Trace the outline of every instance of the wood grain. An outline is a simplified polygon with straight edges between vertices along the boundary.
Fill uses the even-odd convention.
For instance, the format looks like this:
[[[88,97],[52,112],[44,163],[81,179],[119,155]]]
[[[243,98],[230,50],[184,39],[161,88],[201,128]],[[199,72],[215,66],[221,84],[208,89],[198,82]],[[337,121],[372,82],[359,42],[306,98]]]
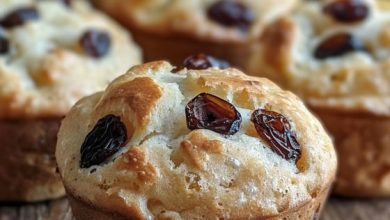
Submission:
[[[337,198],[331,198],[324,210],[321,220],[390,220],[390,199],[372,200],[357,200]],[[26,205],[10,205],[2,204],[0,208],[0,220],[74,220],[70,208],[66,199],[55,200],[56,201]]]
[[[25,205],[27,204],[20,204],[8,205],[2,204],[0,211],[0,220],[72,220],[74,219],[72,215],[71,210],[66,199],[65,198],[57,200],[50,202],[40,203]]]
[[[322,216],[321,220],[390,220],[390,199],[385,199],[367,200],[361,199],[357,200],[349,199],[335,198],[331,198],[326,207]]]

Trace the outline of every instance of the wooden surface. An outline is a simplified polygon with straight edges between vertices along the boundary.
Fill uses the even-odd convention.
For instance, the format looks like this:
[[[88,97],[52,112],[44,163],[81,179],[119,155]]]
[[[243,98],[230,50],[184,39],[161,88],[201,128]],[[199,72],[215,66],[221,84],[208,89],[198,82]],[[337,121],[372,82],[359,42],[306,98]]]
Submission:
[[[321,220],[390,220],[390,199],[386,200],[385,199],[377,200],[356,200],[336,198],[331,198],[324,210]],[[2,205],[0,208],[0,220],[54,220],[58,219],[63,220],[71,220],[73,219],[71,211],[65,198],[55,201],[30,205]]]

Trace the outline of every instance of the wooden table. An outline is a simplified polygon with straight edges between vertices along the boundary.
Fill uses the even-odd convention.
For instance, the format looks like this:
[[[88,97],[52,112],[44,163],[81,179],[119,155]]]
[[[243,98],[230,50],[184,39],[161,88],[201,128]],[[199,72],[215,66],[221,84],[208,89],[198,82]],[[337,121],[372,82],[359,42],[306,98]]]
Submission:
[[[372,200],[356,200],[337,198],[331,198],[328,204],[325,208],[321,220],[390,220],[390,199]],[[66,199],[61,199],[55,201],[30,205],[3,205],[0,209],[0,220],[57,220],[55,219],[64,220],[72,220],[73,218],[70,208]]]

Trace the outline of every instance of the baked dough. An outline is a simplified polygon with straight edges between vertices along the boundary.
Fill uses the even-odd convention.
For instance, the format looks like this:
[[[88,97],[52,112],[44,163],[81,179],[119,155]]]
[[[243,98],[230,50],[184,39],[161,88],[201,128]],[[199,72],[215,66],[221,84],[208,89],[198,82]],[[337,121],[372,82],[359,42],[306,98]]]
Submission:
[[[366,0],[366,4],[369,9],[369,16],[361,22],[347,23],[339,22],[323,13],[323,6],[332,1],[313,2],[306,2],[291,16],[286,16],[276,21],[265,29],[249,63],[250,73],[267,77],[277,82],[283,87],[290,90],[299,95],[322,120],[325,126],[334,137],[336,149],[341,162],[335,186],[335,193],[350,196],[390,196],[389,148],[390,120],[390,14],[382,8],[378,8],[375,1]],[[365,49],[350,52],[340,56],[330,57],[326,59],[316,59],[313,55],[317,46],[326,39],[339,33],[349,33],[361,42]]]
[[[215,68],[200,70],[191,70],[185,69],[172,73],[174,66],[164,61],[157,61],[133,67],[124,75],[113,81],[106,90],[85,98],[78,102],[63,121],[58,137],[56,156],[60,173],[77,219],[93,218],[116,219],[128,218],[141,219],[255,219],[259,218],[281,219],[312,219],[314,215],[320,211],[336,172],[336,157],[332,143],[321,125],[296,96],[289,92],[283,90],[267,79],[248,76],[233,68],[222,70]],[[186,127],[185,104],[202,92],[209,93],[228,101],[235,106],[242,116],[242,123],[238,132],[232,135],[224,135],[205,129],[190,130]],[[102,163],[88,168],[80,168],[80,148],[86,137],[98,120],[109,114],[117,115],[127,128],[128,139],[125,146]],[[249,117],[256,108],[266,108],[284,115],[289,121],[301,147],[302,155],[296,163],[284,159],[269,148],[268,144],[259,137]]]
[[[190,55],[200,53],[204,53],[212,55],[228,61],[234,66],[244,69],[250,56],[250,49],[253,45],[253,41],[259,37],[265,25],[271,22],[281,15],[288,13],[298,4],[299,0],[280,0],[276,1],[262,0],[236,0],[227,2],[237,2],[243,5],[251,11],[254,16],[253,20],[247,29],[243,30],[234,26],[225,26],[209,18],[208,13],[209,8],[216,3],[226,1],[218,0],[93,0],[98,8],[104,11],[117,20],[132,32],[136,41],[143,48],[145,61],[163,60],[167,60],[176,65],[181,65],[183,60]],[[230,9],[235,14],[237,10]]]
[[[9,42],[10,48],[8,53],[0,54],[0,118],[47,117],[62,117],[79,98],[104,88],[110,81],[133,65],[141,62],[141,55],[137,46],[129,39],[129,35],[114,22],[92,9],[83,1],[73,1],[71,6],[67,7],[59,1],[11,0],[0,0],[0,20],[12,11],[22,7],[35,7],[40,15],[36,20],[28,21],[24,24],[13,28],[0,28],[0,34],[6,37]],[[100,30],[108,33],[111,40],[110,51],[103,57],[97,58],[86,55],[79,43],[81,36],[88,30]]]
[[[64,1],[8,0],[0,0],[0,66],[0,189],[0,201],[39,201],[63,196],[65,192],[60,179],[56,171],[54,153],[58,129],[61,121],[72,105],[80,98],[102,89],[113,79],[131,66],[141,62],[141,56],[139,48],[133,43],[128,34],[110,19],[93,9],[84,1],[71,1],[71,5],[66,5]],[[81,45],[79,40],[89,30],[99,30],[109,35],[110,45],[108,52],[104,56],[96,57],[90,56]],[[35,15],[35,19],[28,19],[20,24],[10,27],[4,21],[13,23]],[[24,10],[24,15],[13,15],[9,18],[10,14],[20,9]]]

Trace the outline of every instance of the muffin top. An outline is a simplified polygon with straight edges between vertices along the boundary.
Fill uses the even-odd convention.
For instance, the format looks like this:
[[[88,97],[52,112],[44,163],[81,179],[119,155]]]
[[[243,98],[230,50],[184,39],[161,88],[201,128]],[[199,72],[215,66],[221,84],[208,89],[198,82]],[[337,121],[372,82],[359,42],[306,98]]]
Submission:
[[[129,217],[137,217],[143,219],[155,218],[190,219],[197,217],[240,219],[274,216],[305,204],[329,187],[335,175],[336,158],[332,143],[321,125],[296,96],[283,90],[267,79],[248,76],[236,69],[201,68],[197,70],[185,68],[178,70],[163,60],[133,67],[124,75],[113,81],[106,90],[80,100],[71,110],[64,120],[59,132],[56,154],[59,170],[68,192],[75,197],[100,209],[107,210]]]
[[[64,1],[8,0],[0,0],[0,118],[56,117],[64,115],[77,100],[96,91],[104,89],[109,82],[128,69],[130,66],[141,62],[140,52],[137,46],[130,40],[129,35],[114,22],[103,15],[90,8],[85,1]]]
[[[270,22],[280,15],[289,12],[297,4],[298,0],[280,0],[276,1],[262,0],[94,0],[97,6],[128,26],[152,33],[164,35],[184,35],[198,39],[202,39],[221,42],[227,41],[239,42],[258,37],[265,24]]]
[[[286,88],[290,89],[302,97],[311,105],[316,107],[337,109],[343,111],[369,112],[381,115],[390,115],[390,12],[377,9],[375,1],[351,0],[339,1],[305,2],[294,15],[281,18],[266,28],[250,61],[250,73],[264,75],[279,82]]]

